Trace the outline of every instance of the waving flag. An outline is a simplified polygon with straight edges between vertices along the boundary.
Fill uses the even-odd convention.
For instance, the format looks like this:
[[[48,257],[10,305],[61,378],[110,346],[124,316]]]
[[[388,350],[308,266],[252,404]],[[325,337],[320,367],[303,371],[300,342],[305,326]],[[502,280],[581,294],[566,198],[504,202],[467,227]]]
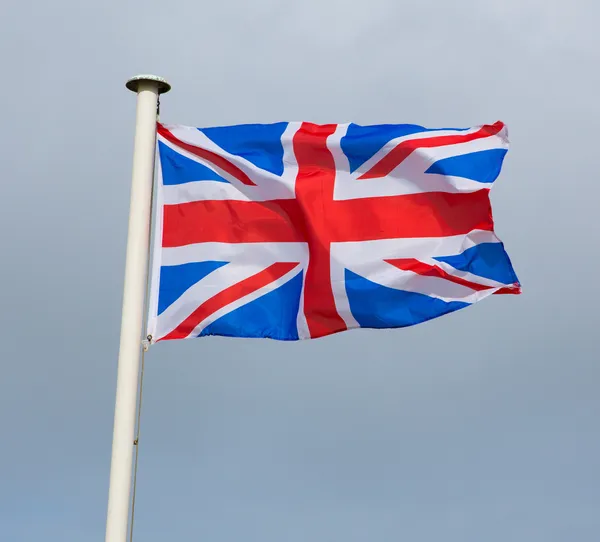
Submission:
[[[413,325],[465,307],[492,294],[520,294],[520,285],[502,244],[494,233],[488,192],[499,173],[508,147],[507,130],[501,122],[467,129],[428,129],[414,125],[318,125],[306,122],[245,125],[199,129],[190,127],[157,125],[160,162],[148,332],[153,341],[213,335],[291,340],[320,337],[352,328],[392,328]]]

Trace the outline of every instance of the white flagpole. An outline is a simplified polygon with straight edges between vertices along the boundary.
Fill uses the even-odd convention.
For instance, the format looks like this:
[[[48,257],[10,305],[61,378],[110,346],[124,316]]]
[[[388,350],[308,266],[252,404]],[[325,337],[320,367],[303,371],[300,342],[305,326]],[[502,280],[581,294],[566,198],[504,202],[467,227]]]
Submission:
[[[150,75],[139,75],[126,82],[127,88],[137,93],[137,107],[130,206],[120,341],[109,492],[105,542],[126,542],[128,527],[137,396],[145,296],[147,287],[147,270],[149,254],[149,244],[156,133],[158,94],[170,91],[170,85],[162,78]]]

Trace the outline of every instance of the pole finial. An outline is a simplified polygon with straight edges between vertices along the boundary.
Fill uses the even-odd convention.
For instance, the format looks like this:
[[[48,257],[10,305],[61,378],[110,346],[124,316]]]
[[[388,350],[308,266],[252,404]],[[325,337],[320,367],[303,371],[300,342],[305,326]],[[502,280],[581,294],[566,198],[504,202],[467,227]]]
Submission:
[[[130,90],[134,92],[138,92],[139,86],[141,82],[153,82],[157,84],[158,88],[158,93],[161,94],[169,92],[171,86],[164,78],[157,76],[149,74],[136,75],[138,76],[133,77],[126,82],[126,87]]]

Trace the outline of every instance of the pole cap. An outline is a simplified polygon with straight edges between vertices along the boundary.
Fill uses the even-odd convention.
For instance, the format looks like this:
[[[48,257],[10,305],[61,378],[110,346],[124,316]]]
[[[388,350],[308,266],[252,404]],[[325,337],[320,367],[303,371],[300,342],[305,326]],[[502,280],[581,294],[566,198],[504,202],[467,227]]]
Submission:
[[[167,93],[171,88],[171,86],[164,78],[157,76],[149,74],[136,75],[138,76],[133,77],[126,82],[126,87],[130,90],[137,93],[139,89],[140,82],[153,82],[157,84],[159,94]]]

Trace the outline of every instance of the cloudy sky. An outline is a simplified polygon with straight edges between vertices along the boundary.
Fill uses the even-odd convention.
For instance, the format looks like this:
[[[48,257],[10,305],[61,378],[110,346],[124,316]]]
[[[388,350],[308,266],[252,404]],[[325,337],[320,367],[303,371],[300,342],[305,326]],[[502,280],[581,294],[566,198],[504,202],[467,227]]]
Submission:
[[[168,78],[174,90],[163,98],[163,121],[200,126],[286,120],[467,126],[503,120],[508,126],[512,146],[492,196],[497,227],[525,289],[522,296],[498,296],[465,310],[416,327],[395,331],[359,331],[297,344],[212,338],[159,344],[148,354],[136,522],[136,541],[203,540],[214,542],[398,541],[449,542],[593,542],[600,536],[600,360],[597,337],[599,303],[598,144],[600,65],[599,5],[593,0],[421,0],[181,1],[27,2],[7,0],[0,15],[0,48],[3,52],[0,223],[2,254],[0,269],[0,538],[8,542],[104,540],[136,99],[123,85],[135,73],[152,72]]]

